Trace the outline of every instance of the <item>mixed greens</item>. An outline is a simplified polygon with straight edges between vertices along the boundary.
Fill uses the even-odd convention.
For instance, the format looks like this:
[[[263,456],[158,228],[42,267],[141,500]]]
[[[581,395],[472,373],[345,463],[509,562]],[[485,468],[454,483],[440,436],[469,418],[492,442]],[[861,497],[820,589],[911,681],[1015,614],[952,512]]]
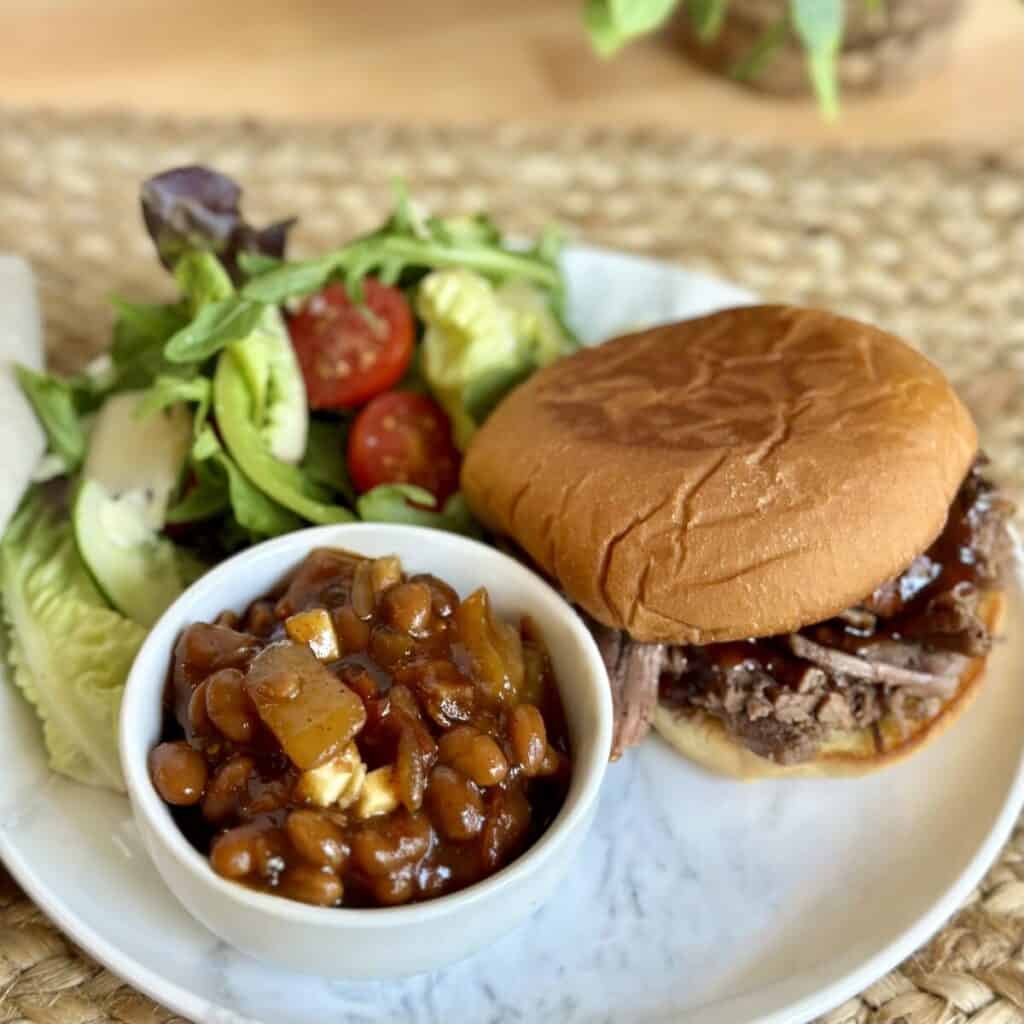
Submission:
[[[576,347],[562,317],[565,296],[556,234],[547,231],[533,249],[510,248],[487,217],[423,217],[400,186],[394,212],[380,228],[315,259],[291,262],[284,257],[291,220],[258,229],[243,219],[239,186],[211,169],[187,166],[153,177],[141,188],[143,221],[180,294],[173,303],[153,304],[118,300],[110,353],[78,375],[61,377],[17,367],[17,378],[46,435],[47,449],[30,492],[2,540],[4,608],[15,680],[39,710],[53,767],[84,782],[117,786],[115,712],[127,668],[147,629],[180,591],[210,565],[242,546],[308,525],[364,519],[412,523],[469,533],[479,532],[457,490],[460,451],[495,404],[530,373]]]

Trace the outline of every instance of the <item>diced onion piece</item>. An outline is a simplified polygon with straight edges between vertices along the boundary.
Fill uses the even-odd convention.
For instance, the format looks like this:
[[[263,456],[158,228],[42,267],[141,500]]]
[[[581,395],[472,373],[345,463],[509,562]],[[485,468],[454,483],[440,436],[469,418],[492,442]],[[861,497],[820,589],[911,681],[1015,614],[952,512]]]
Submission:
[[[279,643],[267,647],[252,660],[246,679],[246,688],[266,726],[270,729],[291,761],[302,771],[318,768],[343,750],[363,728],[366,718],[365,706],[356,694],[319,662],[308,647],[291,643]],[[272,682],[283,674],[292,674],[298,681],[298,691],[287,701],[275,701],[270,695],[271,687],[263,685]]]
[[[398,557],[394,555],[377,558],[372,562],[371,571],[372,584],[375,597],[379,598],[383,592],[401,581],[402,571],[401,563]]]
[[[353,809],[355,815],[359,820],[390,813],[399,807],[399,799],[395,783],[393,766],[385,765],[368,773],[358,799]]]
[[[320,767],[303,772],[297,783],[294,796],[322,808],[334,806],[345,809],[353,804],[360,796],[367,778],[366,768],[354,743],[350,743],[343,752]]]
[[[333,661],[339,658],[339,645],[332,621],[326,609],[318,608],[293,615],[286,619],[284,625],[286,633],[293,641],[307,645],[319,661]]]

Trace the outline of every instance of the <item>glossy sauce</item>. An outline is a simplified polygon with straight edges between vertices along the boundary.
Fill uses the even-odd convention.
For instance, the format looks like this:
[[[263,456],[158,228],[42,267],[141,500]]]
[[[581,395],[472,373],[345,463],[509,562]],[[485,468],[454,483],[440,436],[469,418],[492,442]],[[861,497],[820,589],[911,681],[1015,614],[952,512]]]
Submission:
[[[571,774],[569,743],[563,711],[539,632],[527,619],[517,629],[495,618],[484,589],[461,601],[452,589],[434,576],[405,577],[396,559],[367,560],[343,551],[315,550],[277,592],[253,602],[241,616],[226,612],[213,624],[197,623],[185,630],[177,644],[168,685],[164,734],[150,761],[154,782],[190,842],[210,857],[216,871],[245,885],[318,905],[374,907],[427,899],[470,885],[504,866],[532,844],[552,822],[564,802]]]
[[[935,596],[965,585],[982,590],[997,582],[997,567],[992,564],[992,544],[984,534],[1008,515],[1008,505],[982,473],[983,460],[977,460],[954,499],[942,533],[925,553],[917,557],[903,573],[882,585],[847,619],[840,617],[806,627],[800,631],[819,644],[862,655],[871,645],[908,640],[921,635],[918,626],[928,604]],[[792,653],[783,637],[768,637],[700,646],[696,672],[677,679],[662,677],[661,696],[670,703],[685,704],[693,685],[720,686],[723,673],[741,666],[764,671],[782,687],[796,688],[809,664]]]

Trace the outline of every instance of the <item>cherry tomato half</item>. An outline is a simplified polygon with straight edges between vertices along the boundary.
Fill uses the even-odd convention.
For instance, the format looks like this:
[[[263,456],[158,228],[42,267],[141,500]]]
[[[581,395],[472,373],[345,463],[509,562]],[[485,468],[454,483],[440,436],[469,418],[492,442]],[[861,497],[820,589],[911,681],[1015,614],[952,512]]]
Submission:
[[[428,396],[411,392],[392,391],[376,397],[358,414],[349,432],[347,457],[349,471],[355,487],[361,492],[385,483],[410,483],[428,490],[442,503],[458,489],[460,456],[452,441],[451,425],[444,411]]]
[[[415,331],[412,312],[403,294],[397,289],[382,284],[373,277],[364,279],[364,307],[354,304],[341,284],[332,284],[307,299],[301,309],[289,319],[289,329],[293,345],[304,376],[310,409],[351,408],[394,386],[404,374],[412,355]]]

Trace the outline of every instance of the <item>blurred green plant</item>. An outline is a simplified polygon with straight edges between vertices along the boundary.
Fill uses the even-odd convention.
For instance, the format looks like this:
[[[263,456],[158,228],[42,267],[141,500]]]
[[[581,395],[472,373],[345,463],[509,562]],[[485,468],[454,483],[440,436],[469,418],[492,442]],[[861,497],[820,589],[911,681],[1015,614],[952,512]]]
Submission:
[[[783,14],[765,30],[762,36],[732,70],[736,77],[743,79],[755,78],[786,40],[795,36],[806,50],[808,74],[824,116],[834,119],[839,109],[837,57],[842,41],[844,17],[844,0],[788,0]],[[603,56],[611,56],[631,40],[660,28],[681,5],[685,9],[700,39],[708,43],[716,38],[728,13],[729,0],[585,0],[584,17],[594,48]],[[883,7],[884,0],[851,0],[876,10]]]

